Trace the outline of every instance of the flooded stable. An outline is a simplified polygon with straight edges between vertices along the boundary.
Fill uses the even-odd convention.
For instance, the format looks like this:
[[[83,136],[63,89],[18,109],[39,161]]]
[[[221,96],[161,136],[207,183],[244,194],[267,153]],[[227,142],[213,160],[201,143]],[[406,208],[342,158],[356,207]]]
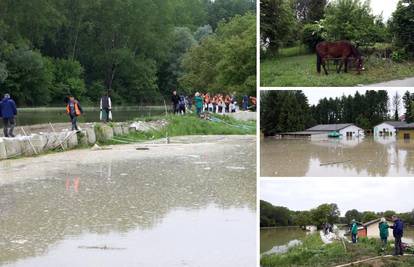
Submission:
[[[261,176],[271,177],[276,176],[284,177],[299,176],[321,177],[344,176],[403,176],[405,177],[414,175],[414,140],[397,140],[392,137],[382,137],[378,138],[366,137],[364,138],[333,138],[325,140],[284,139],[266,138],[262,138],[260,146],[261,162]]]
[[[195,136],[189,137],[172,138],[170,144],[157,143],[114,146],[109,150],[78,150],[32,158],[0,162],[0,265],[11,266],[213,266],[254,266],[256,262],[256,175],[255,136]]]

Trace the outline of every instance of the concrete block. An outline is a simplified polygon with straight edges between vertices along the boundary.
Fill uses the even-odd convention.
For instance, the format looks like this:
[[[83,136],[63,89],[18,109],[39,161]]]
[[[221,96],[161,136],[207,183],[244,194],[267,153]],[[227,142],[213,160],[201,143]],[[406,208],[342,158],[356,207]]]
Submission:
[[[123,135],[123,130],[121,125],[117,124],[118,125],[114,125],[113,128],[113,132],[115,136],[118,136]]]
[[[96,136],[95,129],[93,128],[87,128],[86,131],[87,138],[88,144],[92,145],[96,143]]]
[[[20,141],[16,138],[3,138],[5,147],[6,150],[7,158],[10,158],[23,155],[22,154],[22,147]]]
[[[4,138],[0,138],[0,160],[2,160],[7,159],[7,155],[5,143],[3,139]]]

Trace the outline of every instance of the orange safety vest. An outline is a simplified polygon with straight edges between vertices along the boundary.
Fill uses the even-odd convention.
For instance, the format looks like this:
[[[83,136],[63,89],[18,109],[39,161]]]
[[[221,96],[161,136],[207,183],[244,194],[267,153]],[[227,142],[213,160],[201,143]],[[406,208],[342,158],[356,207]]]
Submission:
[[[76,116],[80,116],[81,114],[80,109],[79,109],[77,101],[74,101],[75,112]],[[67,114],[70,114],[70,108],[69,103],[66,108]]]

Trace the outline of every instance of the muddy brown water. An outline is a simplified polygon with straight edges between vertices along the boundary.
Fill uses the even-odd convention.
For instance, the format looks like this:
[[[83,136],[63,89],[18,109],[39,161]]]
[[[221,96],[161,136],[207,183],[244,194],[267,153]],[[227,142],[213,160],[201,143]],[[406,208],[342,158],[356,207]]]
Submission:
[[[405,177],[414,175],[414,140],[397,140],[390,138],[380,138],[376,139],[372,138],[356,139],[334,139],[326,141],[292,140],[277,140],[273,138],[265,138],[261,140],[261,176],[271,177],[276,176],[286,177],[297,176],[323,177],[342,176],[403,176]]]
[[[193,137],[173,139],[174,144],[139,144],[150,149],[146,151],[136,151],[136,145],[115,146],[112,150],[99,151],[79,150],[28,159],[0,162],[0,265],[13,266],[254,266],[256,259],[256,213],[255,138],[251,136],[228,137]]]

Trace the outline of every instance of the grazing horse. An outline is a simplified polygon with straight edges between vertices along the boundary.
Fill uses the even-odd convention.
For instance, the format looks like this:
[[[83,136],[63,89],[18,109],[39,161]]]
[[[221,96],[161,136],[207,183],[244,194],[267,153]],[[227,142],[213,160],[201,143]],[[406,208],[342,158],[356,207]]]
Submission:
[[[337,72],[340,73],[342,66],[345,65],[344,72],[347,73],[348,69],[348,59],[351,57],[355,58],[357,63],[357,70],[359,75],[361,70],[363,70],[363,63],[362,56],[358,49],[348,41],[340,41],[336,42],[324,42],[318,43],[316,47],[317,61],[317,70],[319,74],[321,71],[321,64],[327,76],[328,74],[326,67],[326,59],[341,59],[341,63]]]

